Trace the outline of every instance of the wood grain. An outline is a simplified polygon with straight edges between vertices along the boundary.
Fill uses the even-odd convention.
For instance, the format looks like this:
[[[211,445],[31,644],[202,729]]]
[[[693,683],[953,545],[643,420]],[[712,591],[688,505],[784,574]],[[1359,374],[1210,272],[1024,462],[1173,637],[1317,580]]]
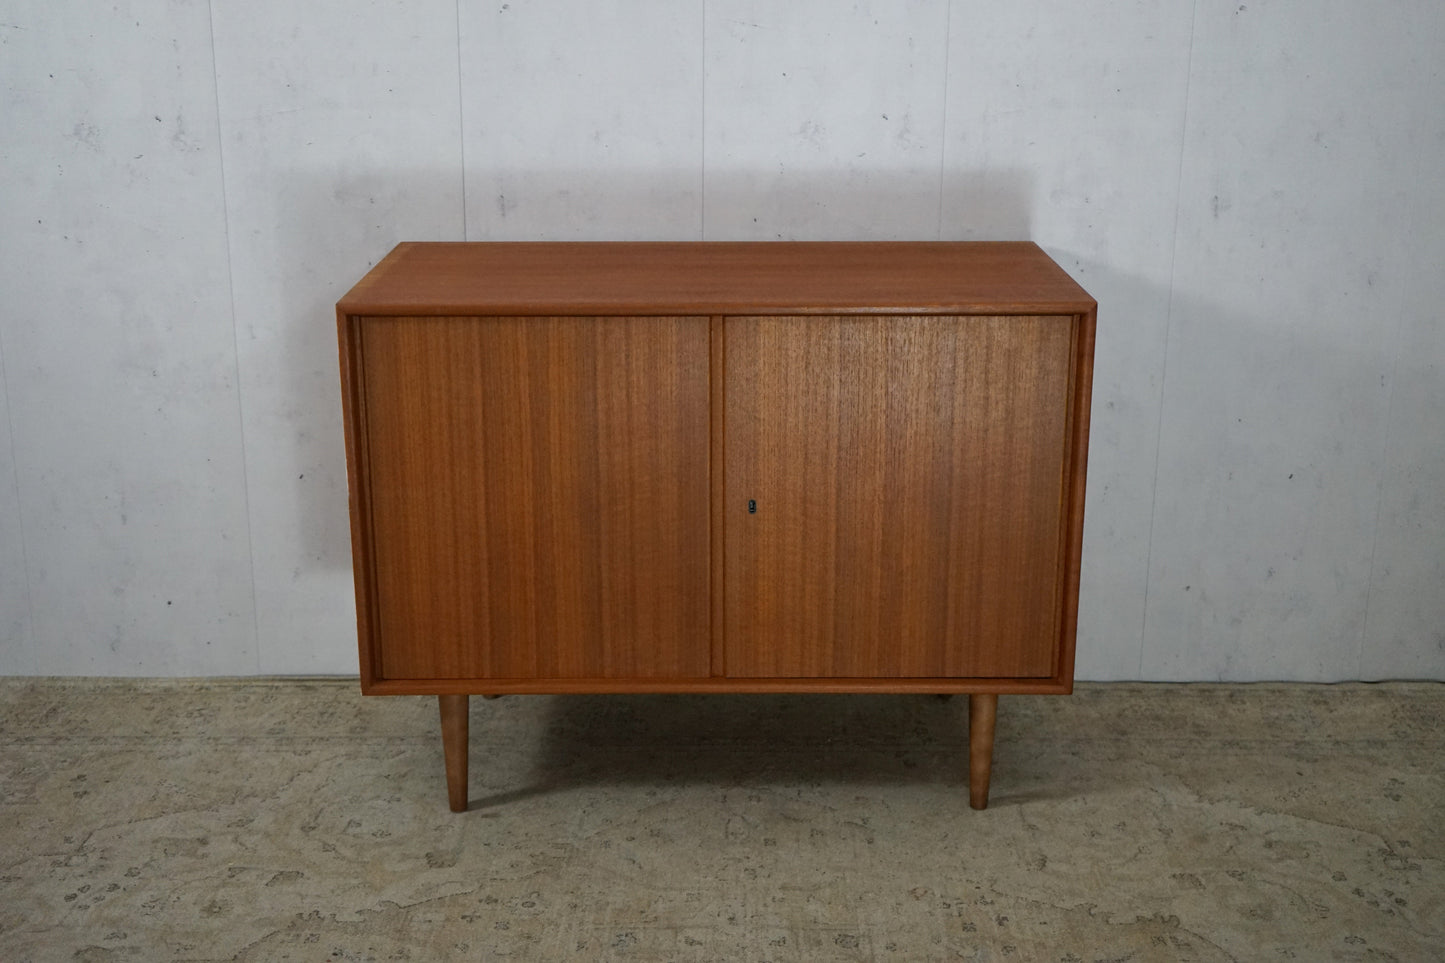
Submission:
[[[1074,316],[988,317],[780,317],[728,318],[725,337],[726,395],[725,537],[727,670],[730,677],[907,677],[1042,678],[1054,675],[1062,605],[1058,579],[1065,542],[1064,509]]]
[[[368,317],[358,320],[365,410],[370,550],[376,613],[371,643],[379,679],[680,678],[708,676],[710,623],[708,319],[704,318],[494,318]]]
[[[379,680],[363,691],[369,695],[408,695],[475,694],[481,691],[494,695],[550,694],[651,694],[674,693],[711,694],[776,694],[805,692],[819,694],[908,694],[921,695],[994,693],[1057,695],[1069,693],[1072,681],[1049,678],[822,678],[810,677],[692,678],[554,678],[418,679]]]
[[[1033,243],[903,243],[847,244],[401,244],[338,304],[363,690],[368,692],[729,691],[1064,692],[1072,685],[1095,304]],[[1049,664],[1025,645],[999,659],[940,664],[936,609],[916,602],[933,591],[938,571],[918,563],[878,525],[879,513],[848,511],[834,527],[861,547],[825,576],[869,589],[834,604],[833,625],[896,624],[897,657],[885,653],[888,632],[860,633],[841,655],[765,656],[767,676],[729,662],[738,584],[749,577],[731,569],[738,508],[723,469],[739,438],[729,431],[728,327],[739,313],[803,322],[933,317],[949,323],[1016,314],[1073,323],[1062,451],[1049,470],[1059,481],[1051,583],[1038,576],[1036,609],[1058,614]],[[545,362],[562,314],[585,326],[603,318],[665,321],[678,307],[711,335],[690,336],[685,378],[648,382],[671,349],[660,346],[623,391],[602,392],[611,411],[626,408],[632,387],[688,426],[671,437],[705,438],[702,447],[682,454],[624,438],[618,451],[596,436],[553,452],[545,399],[590,391],[587,370],[598,370],[592,347],[581,342],[573,359],[591,358],[568,373]],[[849,475],[857,492],[891,493],[904,517],[942,518],[938,496],[899,487],[880,467],[907,460],[953,472],[952,440],[896,428],[925,413],[891,403],[865,408],[840,430],[851,448],[884,450],[870,471],[820,449],[803,454],[803,473]],[[646,583],[624,586],[608,573],[630,569],[629,554],[659,560],[657,571],[681,571],[695,600],[700,557],[709,588],[700,623],[695,601],[674,603],[692,614],[642,618],[657,625],[688,625],[656,648],[645,631],[632,643],[650,652],[638,661],[617,629],[645,609],[672,610]],[[651,497],[692,505],[671,535],[622,536],[629,548],[602,552],[603,521],[558,506],[607,503],[647,525]],[[385,324],[442,323],[407,349],[416,365],[368,375],[366,362],[395,354],[374,337],[370,354],[362,344]],[[482,348],[459,341],[465,364],[443,333],[494,322],[513,327],[513,340]],[[893,383],[875,371],[836,381],[837,404],[868,405],[867,394]],[[646,493],[619,479],[638,469],[651,479],[705,477],[699,484]],[[924,373],[926,391],[959,380],[955,371]],[[896,582],[865,570],[869,556],[907,578]],[[433,442],[460,444],[460,456],[418,453]],[[816,595],[833,590],[815,575],[791,574]],[[549,488],[558,479],[591,476],[593,487]],[[987,579],[966,573],[960,592],[978,595]],[[407,557],[435,567],[440,579],[407,570]],[[524,397],[557,373],[563,388],[543,387],[538,404]],[[401,457],[394,450],[417,432],[428,440]],[[1033,571],[1049,573],[1048,553],[1030,552]],[[695,521],[700,490],[711,497],[703,524]],[[954,611],[944,619],[947,634],[970,621]],[[478,380],[497,389],[491,402],[479,405]],[[491,426],[486,455],[469,438]],[[946,551],[952,579],[966,554]],[[581,547],[559,557],[555,545],[575,539]],[[497,404],[508,391],[514,395],[512,416]],[[807,557],[814,543],[793,538],[793,547]],[[440,382],[415,374],[437,363]],[[985,477],[974,482],[986,495],[999,485]],[[447,473],[471,489],[432,481]],[[602,495],[604,474],[621,494]],[[818,675],[840,669],[881,675]],[[557,647],[550,640],[559,627],[569,633]],[[613,358],[604,369],[631,371]],[[703,540],[703,553],[680,549]],[[649,458],[669,462],[654,473]],[[445,533],[480,530],[480,538]]]
[[[711,653],[711,671],[715,679],[727,676],[725,639],[726,635],[725,582],[725,498],[724,483],[725,445],[724,420],[720,415],[725,406],[724,350],[725,318],[713,317],[710,322],[710,435],[711,455],[710,478],[711,516],[711,632],[709,640]]]
[[[800,313],[1078,314],[1093,311],[1094,301],[1033,242],[611,243],[401,243],[341,300],[339,309],[348,315],[718,315]]]
[[[689,244],[403,244],[398,246],[337,304],[363,692],[438,694],[451,809],[467,808],[467,695],[536,692],[953,692],[970,694],[970,799],[976,809],[987,805],[998,692],[1060,693],[1072,688],[1096,303],[1033,243]]]

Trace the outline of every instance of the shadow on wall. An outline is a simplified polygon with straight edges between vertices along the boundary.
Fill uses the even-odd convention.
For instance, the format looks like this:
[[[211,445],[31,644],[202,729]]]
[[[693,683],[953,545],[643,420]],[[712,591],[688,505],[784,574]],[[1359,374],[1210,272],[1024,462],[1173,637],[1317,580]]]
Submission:
[[[459,177],[449,173],[411,172],[350,178],[329,173],[291,174],[277,185],[272,237],[255,237],[243,240],[269,249],[256,259],[271,266],[275,292],[259,303],[275,305],[260,330],[269,342],[256,364],[271,366],[268,388],[272,396],[258,402],[276,411],[266,423],[276,428],[267,438],[248,440],[249,459],[256,461],[256,448],[270,445],[269,461],[288,467],[285,474],[275,471],[268,476],[291,487],[290,497],[269,503],[294,509],[294,518],[254,520],[253,527],[285,528],[295,541],[296,565],[349,573],[351,554],[335,303],[401,239],[460,240],[462,229]]]
[[[1314,323],[1315,295],[1289,315],[1253,308],[1247,278],[1214,295],[1174,291],[1120,271],[1095,253],[1074,253],[1035,233],[1034,180],[1026,170],[949,173],[941,192],[918,195],[919,177],[899,172],[709,173],[704,184],[696,171],[612,176],[586,172],[474,172],[464,211],[459,175],[447,172],[291,176],[277,193],[276,237],[249,240],[273,246],[278,306],[266,356],[276,372],[275,402],[286,414],[288,453],[294,464],[295,525],[309,564],[349,571],[350,561],[334,301],[401,240],[460,240],[464,219],[470,240],[1039,240],[1100,302],[1081,614],[1080,665],[1089,666],[1091,637],[1114,647],[1095,678],[1332,679],[1357,677],[1386,422],[1387,347],[1377,339],[1350,338],[1348,325]],[[1170,343],[1169,384],[1163,384],[1166,327]],[[940,205],[965,216],[939,224]],[[1108,251],[1108,236],[1090,240],[1089,251]]]
[[[1055,250],[1054,255],[1099,301],[1080,615],[1079,679],[1336,681],[1361,678],[1365,631],[1366,599],[1371,587],[1376,516],[1385,469],[1389,350],[1383,339],[1364,337],[1305,302],[1295,314],[1256,306],[1269,300],[1250,291],[1253,278],[1230,281],[1216,293],[1175,292],[1120,272],[1108,264]],[[1120,640],[1139,640],[1132,653]],[[1360,311],[1341,304],[1336,312]]]
[[[1096,299],[1099,305],[1092,392],[1089,463],[1079,608],[1076,679],[1127,680],[1138,678],[1148,569],[1165,342],[1169,310],[1169,291],[1165,285],[1121,272],[1109,264],[1052,244],[1046,238],[1037,238],[1056,261]]]
[[[276,434],[250,442],[253,460],[260,447],[289,445],[290,451],[276,450],[268,459],[296,469],[282,478],[294,485],[295,518],[265,520],[295,532],[307,565],[348,571],[351,563],[334,307],[336,301],[398,242],[405,240],[461,240],[464,216],[469,240],[547,241],[552,240],[1009,240],[1030,238],[1031,175],[1023,170],[951,174],[943,188],[951,210],[969,210],[966,220],[939,225],[939,193],[917,191],[918,176],[867,171],[770,174],[709,174],[704,188],[696,171],[602,176],[595,172],[487,172],[471,174],[467,184],[495,187],[483,196],[475,188],[462,205],[459,178],[451,171],[406,171],[352,176],[318,173],[291,175],[277,186],[274,236],[236,239],[261,249],[250,252],[275,273],[275,297],[257,299],[275,306],[253,334],[271,342],[260,354],[278,418]]]
[[[938,178],[905,171],[708,172],[704,180],[696,172],[617,174],[589,172],[484,172],[468,176],[467,228],[468,240],[671,240],[694,241],[1025,239],[1029,236],[1032,175],[1021,170],[950,174],[940,192]],[[940,203],[946,198],[948,209],[970,211],[965,223],[940,224]]]

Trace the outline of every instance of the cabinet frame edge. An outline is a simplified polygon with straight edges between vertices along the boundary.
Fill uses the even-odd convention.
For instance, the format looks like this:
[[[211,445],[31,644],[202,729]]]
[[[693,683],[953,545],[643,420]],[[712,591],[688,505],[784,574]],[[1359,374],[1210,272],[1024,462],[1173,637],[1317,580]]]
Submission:
[[[731,315],[709,314],[710,485],[713,502],[710,521],[711,599],[710,677],[690,679],[386,679],[380,660],[371,530],[365,390],[363,322],[366,318],[392,316],[392,312],[342,303],[336,307],[356,608],[361,691],[368,695],[627,693],[830,693],[1069,694],[1073,690],[1097,302],[1090,301],[1070,312],[1043,312],[1055,315],[1072,313],[1074,322],[1065,478],[1062,495],[1065,523],[1060,526],[1062,573],[1055,669],[1051,677],[1010,679],[978,678],[729,678],[726,673],[725,617],[723,470],[726,440],[722,403],[725,363],[724,323]],[[929,307],[908,314],[962,316],[1021,313],[1013,310],[961,311]],[[838,316],[876,312],[833,311]],[[813,312],[795,310],[784,313],[808,316]]]
[[[362,316],[348,313],[338,304],[337,322],[344,433],[348,480],[349,508],[361,691],[372,695],[384,681],[376,641],[378,614],[375,609],[374,571],[371,530],[371,499],[365,482],[369,477],[363,354]]]
[[[1065,524],[1061,525],[1062,541],[1059,610],[1061,619],[1054,677],[1066,686],[1065,692],[1073,692],[1086,493],[1086,483],[1097,305],[1093,303],[1075,315],[1070,393],[1066,423],[1072,431],[1067,441],[1066,475],[1062,493]]]

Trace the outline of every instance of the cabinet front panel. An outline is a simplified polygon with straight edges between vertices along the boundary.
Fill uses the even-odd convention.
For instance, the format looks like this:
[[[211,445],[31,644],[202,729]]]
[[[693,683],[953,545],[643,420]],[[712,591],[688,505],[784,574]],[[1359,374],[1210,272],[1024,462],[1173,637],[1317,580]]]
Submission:
[[[358,319],[368,480],[374,666],[381,679],[689,678],[709,675],[709,338],[707,318],[503,318],[375,317]]]
[[[1055,674],[1061,624],[1065,478],[1074,318],[1070,316],[934,317],[732,318],[725,321],[725,633],[727,675],[734,678],[899,677],[1045,678]]]

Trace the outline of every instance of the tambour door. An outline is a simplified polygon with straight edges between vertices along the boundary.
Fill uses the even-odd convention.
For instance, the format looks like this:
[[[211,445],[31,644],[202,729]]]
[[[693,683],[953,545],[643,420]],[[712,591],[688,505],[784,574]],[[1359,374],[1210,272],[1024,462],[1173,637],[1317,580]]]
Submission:
[[[864,316],[814,317],[729,317],[724,328],[725,408],[725,603],[726,673],[737,678],[863,677],[1044,678],[1054,675],[1062,625],[1065,495],[1075,318],[1071,316]]]
[[[377,680],[692,678],[709,674],[709,338],[707,318],[640,318],[354,317],[366,487],[372,672]]]

